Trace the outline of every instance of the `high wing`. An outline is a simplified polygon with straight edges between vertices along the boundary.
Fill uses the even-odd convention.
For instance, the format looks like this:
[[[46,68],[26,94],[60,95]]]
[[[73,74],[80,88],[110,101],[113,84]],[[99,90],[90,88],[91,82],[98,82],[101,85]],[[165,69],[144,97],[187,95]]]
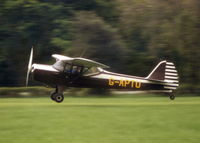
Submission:
[[[109,68],[109,66],[103,64],[89,59],[77,57],[78,58],[73,58],[57,54],[53,54],[52,57],[56,59],[58,61],[63,61],[65,63],[69,63],[74,65],[87,67],[89,68],[94,67]]]

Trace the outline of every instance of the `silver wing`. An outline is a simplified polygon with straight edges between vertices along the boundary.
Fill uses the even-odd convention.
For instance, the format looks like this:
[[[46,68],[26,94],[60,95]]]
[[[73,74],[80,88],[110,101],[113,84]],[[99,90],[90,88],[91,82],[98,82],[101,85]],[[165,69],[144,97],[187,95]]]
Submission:
[[[109,66],[103,64],[89,59],[77,57],[78,58],[73,58],[61,55],[55,54],[53,54],[52,57],[56,59],[59,63],[59,60],[61,65],[61,62],[63,66],[64,63],[74,64],[73,65],[80,66],[89,67],[87,68],[96,67],[105,68],[109,68]]]

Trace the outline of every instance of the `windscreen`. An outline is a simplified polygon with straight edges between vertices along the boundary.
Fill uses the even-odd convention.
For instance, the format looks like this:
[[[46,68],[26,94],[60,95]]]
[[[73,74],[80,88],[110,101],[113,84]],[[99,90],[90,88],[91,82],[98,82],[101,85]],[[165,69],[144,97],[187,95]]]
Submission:
[[[65,63],[64,62],[59,60],[60,61],[57,61],[54,65],[53,63],[53,68],[54,68],[59,71],[64,71],[64,70]]]

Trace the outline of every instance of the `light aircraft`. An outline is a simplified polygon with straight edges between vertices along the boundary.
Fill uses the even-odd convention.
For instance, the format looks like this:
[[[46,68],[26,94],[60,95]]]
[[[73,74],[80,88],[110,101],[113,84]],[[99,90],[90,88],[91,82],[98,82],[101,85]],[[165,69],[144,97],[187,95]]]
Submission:
[[[175,97],[173,93],[177,88],[179,86],[178,75],[177,71],[175,67],[174,63],[166,61],[167,60],[162,61],[151,71],[149,75],[145,77],[141,77],[122,74],[107,71],[105,68],[110,68],[103,64],[89,59],[78,57],[74,58],[56,54],[53,54],[52,57],[56,59],[56,62],[52,65],[36,64],[32,64],[33,56],[33,47],[31,50],[29,61],[27,74],[26,81],[26,85],[27,87],[30,73],[33,75],[33,79],[37,81],[41,82],[51,87],[53,87],[56,89],[51,94],[51,99],[59,103],[64,100],[63,91],[68,87],[94,88],[120,89],[124,89],[132,91],[149,91],[154,92],[167,93],[172,101]]]

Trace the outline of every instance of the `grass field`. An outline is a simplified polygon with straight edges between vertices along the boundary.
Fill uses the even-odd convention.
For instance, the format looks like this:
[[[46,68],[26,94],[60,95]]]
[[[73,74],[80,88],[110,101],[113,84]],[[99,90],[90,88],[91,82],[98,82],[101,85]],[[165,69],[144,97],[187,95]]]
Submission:
[[[48,98],[42,97],[44,98],[0,98],[0,143],[50,143],[196,143],[200,142],[200,97],[177,97],[175,101],[171,101],[167,98],[163,97],[132,97],[116,98],[112,97],[108,98],[84,98],[78,97],[74,98],[70,97],[66,98],[64,102],[59,104],[53,102]]]

